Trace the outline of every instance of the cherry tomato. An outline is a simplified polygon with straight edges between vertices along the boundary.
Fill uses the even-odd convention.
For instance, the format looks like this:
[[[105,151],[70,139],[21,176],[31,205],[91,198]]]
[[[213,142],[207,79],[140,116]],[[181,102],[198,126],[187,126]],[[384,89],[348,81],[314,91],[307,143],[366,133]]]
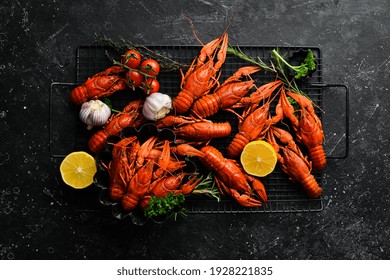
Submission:
[[[156,78],[148,78],[143,82],[142,83],[141,87],[143,91],[147,94],[151,94],[159,91],[160,87],[160,84]]]
[[[140,68],[141,71],[149,75],[154,77],[158,75],[160,71],[160,66],[158,62],[156,60],[152,59],[144,59],[146,60],[142,61]]]
[[[140,86],[144,80],[144,75],[137,71],[130,70],[126,72],[125,80],[129,87],[131,87],[134,91],[135,89],[135,88]]]
[[[121,60],[122,64],[124,64],[131,68],[135,69],[139,67],[141,63],[142,59],[140,53],[137,51],[133,49],[130,49],[123,54]]]

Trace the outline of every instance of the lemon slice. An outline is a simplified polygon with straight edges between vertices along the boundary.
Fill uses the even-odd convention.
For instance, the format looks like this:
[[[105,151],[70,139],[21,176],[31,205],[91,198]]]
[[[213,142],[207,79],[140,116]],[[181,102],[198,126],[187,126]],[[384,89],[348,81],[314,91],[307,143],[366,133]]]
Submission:
[[[241,154],[240,160],[243,167],[246,172],[251,175],[262,177],[266,176],[272,172],[275,168],[277,161],[277,157],[276,153],[274,149],[270,144],[265,141],[261,140],[254,140],[256,141],[249,142],[244,148]]]
[[[68,185],[76,189],[82,189],[87,187],[93,183],[93,177],[97,171],[97,170],[94,158],[89,154],[85,152],[81,151],[77,151],[69,154],[65,157],[61,163],[60,167],[60,171],[63,181]]]

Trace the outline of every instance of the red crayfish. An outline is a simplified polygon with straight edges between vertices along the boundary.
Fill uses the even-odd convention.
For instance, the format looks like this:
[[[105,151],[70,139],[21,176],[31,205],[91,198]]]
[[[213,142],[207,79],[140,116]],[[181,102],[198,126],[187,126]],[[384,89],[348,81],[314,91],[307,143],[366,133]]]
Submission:
[[[71,102],[77,105],[80,105],[90,99],[96,99],[105,97],[110,95],[117,91],[124,90],[127,86],[122,74],[123,74],[127,71],[126,68],[119,66],[113,66],[105,70],[94,75],[81,85],[73,89],[70,95]]]

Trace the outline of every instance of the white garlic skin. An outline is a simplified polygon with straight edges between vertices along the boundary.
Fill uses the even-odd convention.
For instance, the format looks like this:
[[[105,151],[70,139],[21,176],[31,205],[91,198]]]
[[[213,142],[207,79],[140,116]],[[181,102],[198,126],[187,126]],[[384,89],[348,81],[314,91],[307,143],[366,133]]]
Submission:
[[[172,108],[172,100],[170,96],[159,92],[155,92],[147,96],[142,109],[142,112],[145,118],[152,121],[155,121],[164,117],[168,114]]]
[[[80,120],[87,125],[88,130],[92,129],[92,127],[97,126],[101,126],[105,124],[111,115],[111,110],[106,104],[99,100],[89,100],[91,101],[84,102],[81,107],[79,114]]]

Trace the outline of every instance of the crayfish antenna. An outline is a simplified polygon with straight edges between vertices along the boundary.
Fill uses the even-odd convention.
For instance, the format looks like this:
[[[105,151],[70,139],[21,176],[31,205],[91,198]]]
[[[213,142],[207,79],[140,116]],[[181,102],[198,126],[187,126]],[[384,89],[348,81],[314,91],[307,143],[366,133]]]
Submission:
[[[192,21],[189,16],[185,15],[182,11],[182,16],[188,21],[191,28],[193,34],[197,41],[203,46],[204,46],[203,42],[199,39],[195,31],[195,27]]]

